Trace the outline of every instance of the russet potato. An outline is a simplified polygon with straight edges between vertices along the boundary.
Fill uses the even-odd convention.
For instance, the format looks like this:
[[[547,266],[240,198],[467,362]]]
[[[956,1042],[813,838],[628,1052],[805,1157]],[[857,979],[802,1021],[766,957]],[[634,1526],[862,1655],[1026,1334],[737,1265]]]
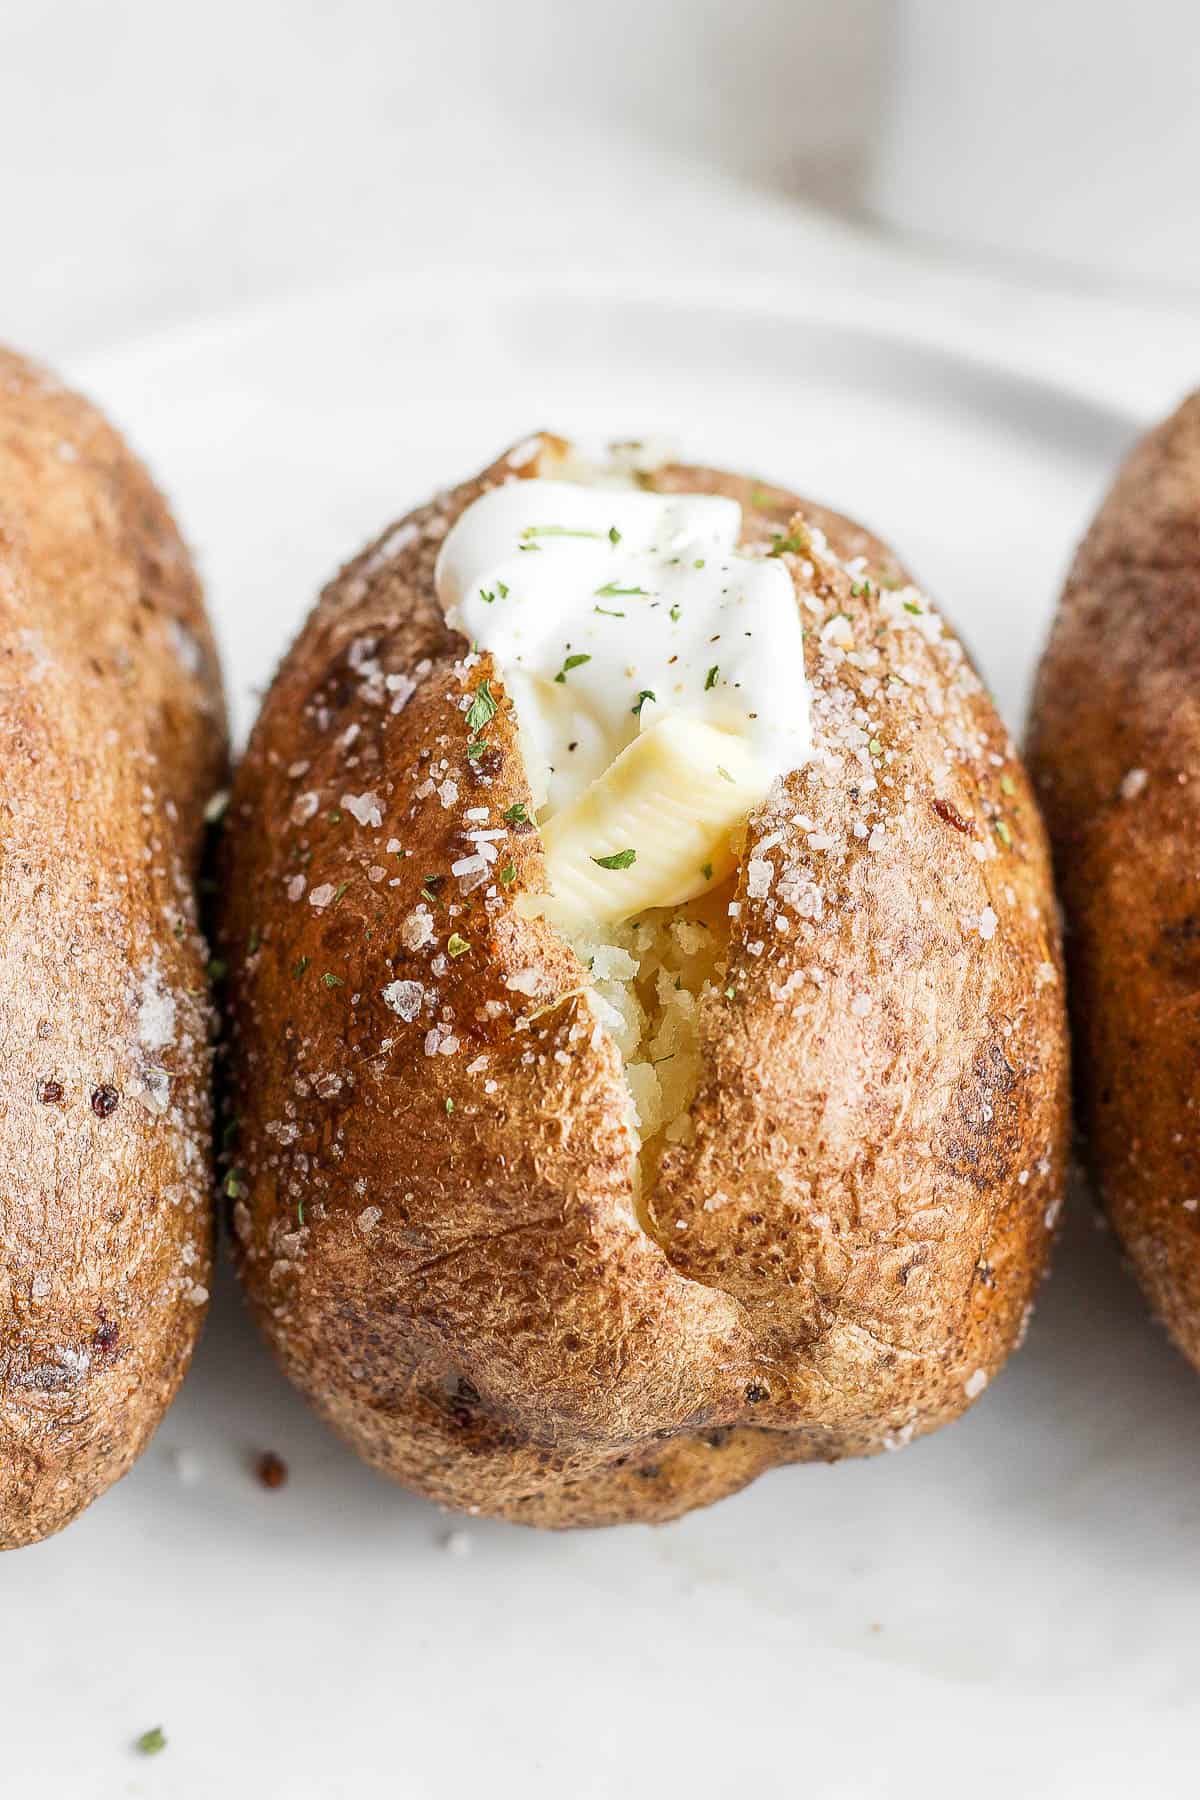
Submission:
[[[1200,918],[1193,845],[1200,846],[1200,400],[1195,395],[1133,449],[1078,551],[1039,673],[1031,718],[1030,759],[1049,829],[1065,916],[1081,1142],[1090,1175],[1149,1299],[1182,1351],[1200,1367],[1200,1010]]]
[[[236,782],[225,829],[221,931],[231,1007],[229,1102],[239,1139],[227,1181],[237,1262],[254,1311],[287,1374],[368,1461],[436,1502],[547,1527],[667,1519],[731,1492],[774,1464],[891,1450],[962,1413],[1020,1339],[1051,1240],[1064,1175],[1068,1064],[1057,922],[1042,824],[1010,737],[958,641],[883,544],[849,521],[783,491],[709,469],[666,465],[640,477],[656,489],[733,495],[743,505],[744,543],[784,557],[804,619],[814,752],[748,821],[734,878],[705,899],[634,922],[619,942],[569,943],[539,914],[544,855],[502,670],[447,627],[434,596],[433,563],[449,525],[488,486],[535,472],[559,452],[548,438],[395,524],[331,582],[274,680]],[[497,702],[483,754],[468,755],[468,712],[484,678]],[[479,880],[479,831],[497,847]]]
[[[198,928],[195,886],[205,807],[224,774],[225,738],[219,679],[197,580],[167,508],[142,467],[93,408],[18,356],[0,351],[0,1060],[0,1549],[26,1544],[61,1528],[130,1466],[160,1419],[186,1368],[206,1310],[213,1230],[207,953]]]

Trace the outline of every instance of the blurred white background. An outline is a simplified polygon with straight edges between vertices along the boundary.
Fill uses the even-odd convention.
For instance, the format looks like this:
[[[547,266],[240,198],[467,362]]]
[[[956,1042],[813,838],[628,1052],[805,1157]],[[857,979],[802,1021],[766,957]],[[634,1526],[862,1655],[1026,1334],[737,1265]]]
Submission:
[[[716,273],[746,293],[771,276],[797,282],[797,292],[871,291],[937,330],[939,319],[978,331],[981,341],[1152,410],[1188,384],[1198,302],[1183,291],[1189,266],[1200,290],[1200,232],[1189,226],[1200,107],[1191,105],[1200,41],[1193,0],[1006,0],[1004,8],[973,0],[614,0],[591,9],[554,0],[356,0],[218,0],[190,9],[153,0],[41,0],[0,7],[0,335],[60,361],[286,296],[384,274],[456,269],[466,284],[517,269],[675,280]]]
[[[464,264],[579,261],[593,267],[719,265],[733,252],[765,265],[774,259],[772,202],[805,190],[842,198],[856,193],[875,111],[886,10],[884,0],[611,1],[589,8],[552,0],[356,0],[216,0],[191,8],[148,0],[39,0],[0,7],[0,322],[9,338],[57,355],[300,287],[440,261]]]
[[[867,193],[884,217],[955,242],[1011,256],[1031,255],[1108,280],[1200,293],[1200,232],[1195,203],[1195,179],[1200,160],[1200,14],[1192,0],[971,0],[897,0],[887,59],[885,124],[873,152]]]

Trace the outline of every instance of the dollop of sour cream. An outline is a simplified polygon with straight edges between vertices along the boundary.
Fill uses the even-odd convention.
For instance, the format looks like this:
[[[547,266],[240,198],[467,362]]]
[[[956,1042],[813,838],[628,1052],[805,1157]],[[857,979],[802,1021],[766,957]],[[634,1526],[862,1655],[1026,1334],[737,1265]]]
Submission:
[[[812,744],[801,622],[790,573],[780,560],[737,550],[742,508],[731,498],[534,478],[513,480],[485,493],[465,510],[444,540],[436,568],[436,594],[449,623],[494,658],[516,708],[533,795],[542,824],[580,802],[634,740],[670,718],[687,718],[738,740],[741,803],[747,811],[764,798],[776,777],[806,762]]]

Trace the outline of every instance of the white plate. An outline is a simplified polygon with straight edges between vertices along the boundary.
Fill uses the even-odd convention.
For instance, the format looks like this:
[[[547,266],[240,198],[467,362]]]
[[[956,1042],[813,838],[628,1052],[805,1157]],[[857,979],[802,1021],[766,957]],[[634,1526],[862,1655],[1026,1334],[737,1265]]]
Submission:
[[[1200,1670],[1194,1599],[1200,1569],[1200,1388],[1150,1324],[1109,1243],[1081,1216],[1069,1231],[1025,1349],[965,1421],[893,1458],[772,1474],[736,1499],[670,1527],[548,1537],[477,1522],[446,1543],[454,1523],[369,1472],[316,1423],[271,1366],[226,1283],[186,1389],[139,1468],[63,1536],[0,1565],[0,1765],[14,1793],[91,1800],[131,1794],[373,1797],[828,1796],[1181,1792],[1193,1747],[1189,1704]],[[879,328],[866,306],[827,319],[710,296],[631,298],[585,283],[538,292],[477,279],[450,286],[383,285],[315,299],[112,357],[75,372],[127,427],[170,491],[206,571],[239,726],[322,580],[386,520],[536,426],[615,435],[669,431],[693,454],[757,470],[857,513],[893,539],[962,625],[1015,725],[1062,567],[1133,423],[1072,395]],[[289,1462],[289,1484],[267,1493],[250,1473],[254,1454],[269,1447]],[[170,1742],[153,1763],[135,1757],[130,1740],[160,1722]]]

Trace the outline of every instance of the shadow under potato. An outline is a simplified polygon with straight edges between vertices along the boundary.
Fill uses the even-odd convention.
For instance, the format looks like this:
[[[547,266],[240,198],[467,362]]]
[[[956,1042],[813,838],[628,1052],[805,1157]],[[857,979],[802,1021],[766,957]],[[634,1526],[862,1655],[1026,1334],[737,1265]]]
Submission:
[[[976,1484],[985,1475],[994,1496],[999,1466],[1013,1505],[1051,1529],[1104,1536],[1112,1511],[1143,1504],[1147,1468],[1161,1470],[1187,1510],[1200,1489],[1200,1383],[1151,1315],[1081,1180],[1075,1180],[1050,1277],[1041,1290],[1026,1344],[966,1418],[892,1456],[833,1465],[850,1533],[862,1508],[916,1501],[932,1476],[949,1505],[958,1491],[964,1508],[974,1506]],[[214,1479],[223,1491],[223,1529],[259,1537],[264,1525],[253,1459],[268,1449],[283,1456],[290,1470],[287,1490],[267,1497],[272,1536],[383,1535],[394,1551],[410,1536],[420,1548],[455,1519],[371,1470],[318,1419],[277,1368],[244,1306],[222,1245],[210,1321],[198,1357],[161,1439],[171,1449],[197,1452],[203,1489]],[[795,1535],[807,1502],[831,1475],[812,1465],[775,1471],[719,1506],[719,1514],[785,1508],[787,1534],[773,1548],[806,1559],[822,1553],[808,1534]],[[536,1555],[551,1539],[496,1521],[459,1521],[513,1552]],[[711,1511],[659,1530],[704,1535]],[[593,1543],[637,1528],[588,1535]]]

